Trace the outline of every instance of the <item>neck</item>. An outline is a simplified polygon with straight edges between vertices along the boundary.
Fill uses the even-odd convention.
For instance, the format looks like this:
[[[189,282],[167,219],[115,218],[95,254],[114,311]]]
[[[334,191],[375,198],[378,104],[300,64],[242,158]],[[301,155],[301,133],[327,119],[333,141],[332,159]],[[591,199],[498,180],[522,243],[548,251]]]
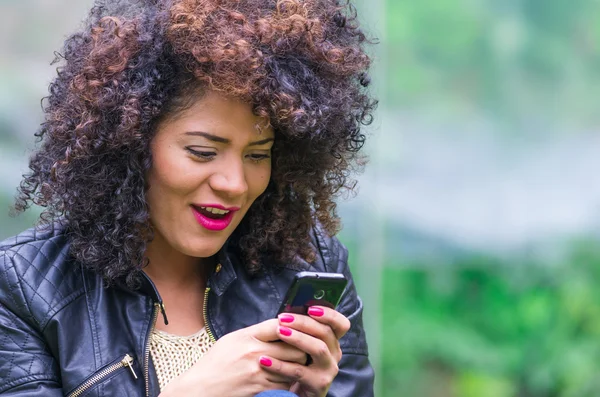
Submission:
[[[160,236],[156,236],[154,240],[149,244],[146,251],[146,255],[149,260],[148,266],[144,268],[145,272],[156,285],[160,285],[164,287],[181,288],[188,286],[196,286],[200,283],[203,288],[208,268],[213,264],[213,258],[199,258],[186,255],[174,249]]]

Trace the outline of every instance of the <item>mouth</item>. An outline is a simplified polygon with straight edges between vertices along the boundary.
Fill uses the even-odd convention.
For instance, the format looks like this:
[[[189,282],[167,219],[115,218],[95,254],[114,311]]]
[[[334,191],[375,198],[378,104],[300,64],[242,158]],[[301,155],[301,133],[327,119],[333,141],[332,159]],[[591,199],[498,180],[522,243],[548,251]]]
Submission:
[[[233,215],[240,209],[236,207],[226,208],[220,205],[213,205],[193,205],[191,206],[193,214],[200,225],[211,231],[220,231],[226,229],[232,221]]]

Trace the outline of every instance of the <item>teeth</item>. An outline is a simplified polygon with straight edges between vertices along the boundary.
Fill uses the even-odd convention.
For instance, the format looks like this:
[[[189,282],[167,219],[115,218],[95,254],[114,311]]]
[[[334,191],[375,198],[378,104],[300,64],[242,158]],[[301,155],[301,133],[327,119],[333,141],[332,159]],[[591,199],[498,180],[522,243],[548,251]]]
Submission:
[[[225,210],[223,210],[211,207],[199,207],[202,209],[217,215],[223,215],[228,213],[231,211]]]

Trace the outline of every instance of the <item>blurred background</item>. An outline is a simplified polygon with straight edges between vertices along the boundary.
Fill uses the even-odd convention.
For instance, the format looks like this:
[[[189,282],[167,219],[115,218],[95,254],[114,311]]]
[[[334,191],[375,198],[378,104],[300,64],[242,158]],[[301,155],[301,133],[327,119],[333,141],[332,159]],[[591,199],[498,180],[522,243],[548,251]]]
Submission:
[[[375,123],[369,128],[371,164],[360,178],[359,195],[339,205],[345,226],[340,238],[349,247],[351,264],[363,300],[372,360],[377,372],[377,396],[470,397],[587,397],[600,395],[600,210],[600,186],[595,177],[600,168],[600,45],[600,2],[593,0],[376,0],[356,1],[364,25],[381,43],[375,50],[374,89],[381,101]],[[41,120],[40,102],[55,71],[49,64],[67,34],[76,28],[91,3],[87,0],[2,0],[0,8],[0,239],[32,225],[38,213],[35,209],[14,219],[7,215],[34,141],[33,134]]]

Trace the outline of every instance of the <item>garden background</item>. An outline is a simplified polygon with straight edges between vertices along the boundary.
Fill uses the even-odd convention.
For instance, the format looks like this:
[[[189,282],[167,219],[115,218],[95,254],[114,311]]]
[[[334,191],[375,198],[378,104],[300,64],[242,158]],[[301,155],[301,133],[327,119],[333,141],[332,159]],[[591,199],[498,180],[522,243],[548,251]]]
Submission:
[[[600,395],[600,212],[600,99],[600,2],[592,0],[364,0],[357,3],[365,27],[381,40],[375,51],[374,88],[381,101],[375,123],[369,128],[371,164],[360,178],[359,195],[340,204],[345,226],[340,238],[350,247],[352,267],[363,299],[372,360],[377,372],[377,397],[587,397]],[[49,64],[67,34],[76,28],[90,4],[89,0],[1,0],[0,5],[0,239],[34,224],[36,209],[13,219],[7,215],[34,141],[33,135],[42,118],[40,102],[56,69]]]

